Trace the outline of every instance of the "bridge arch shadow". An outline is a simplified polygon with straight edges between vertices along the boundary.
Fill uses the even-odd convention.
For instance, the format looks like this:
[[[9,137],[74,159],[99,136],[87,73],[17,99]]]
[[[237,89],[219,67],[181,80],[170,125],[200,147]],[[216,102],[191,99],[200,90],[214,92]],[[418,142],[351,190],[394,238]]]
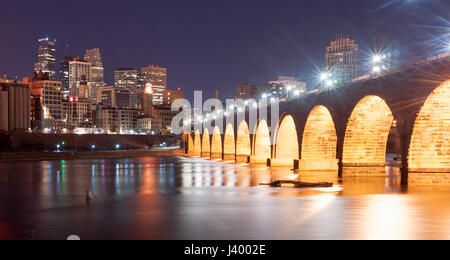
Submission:
[[[409,182],[413,183],[421,176],[430,175],[434,178],[427,178],[431,182],[440,182],[436,173],[450,173],[450,163],[450,81],[447,81],[439,87],[434,90],[425,102],[416,119],[411,138],[408,160],[409,170]],[[417,172],[421,173],[419,175],[413,174]]]
[[[234,129],[232,124],[228,124],[225,131],[224,140],[224,144],[223,159],[226,160],[236,160],[236,145],[235,138]]]
[[[243,162],[247,163],[249,162],[249,158],[252,154],[251,143],[249,127],[246,121],[242,121],[239,126],[237,133],[236,148],[236,162]]]
[[[299,145],[296,125],[294,119],[291,115],[287,115],[282,118],[281,122],[278,126],[274,148],[274,157],[271,161],[271,166],[280,167],[294,167],[294,161],[299,159]]]
[[[250,158],[250,163],[255,164],[267,164],[267,160],[271,158],[272,154],[270,132],[267,121],[263,119],[259,123],[254,137],[254,141],[252,155]]]
[[[211,151],[210,134],[208,128],[205,128],[203,133],[202,140],[201,153],[201,157],[209,158],[211,155]]]
[[[370,95],[363,98],[355,107],[348,121],[344,139],[343,152],[342,158],[344,170],[343,174],[347,176],[364,175],[366,171],[360,171],[359,167],[370,167],[378,170],[366,173],[372,176],[376,175],[385,176],[386,156],[388,138],[390,133],[394,118],[390,108],[381,97]]]
[[[220,128],[217,126],[215,126],[212,137],[211,146],[211,159],[222,159],[223,149],[222,142],[222,138]]]
[[[331,113],[325,106],[319,105],[312,109],[307,119],[303,133],[302,144],[302,150],[300,164],[300,170],[307,171],[338,171],[337,147],[338,139],[335,125]]]

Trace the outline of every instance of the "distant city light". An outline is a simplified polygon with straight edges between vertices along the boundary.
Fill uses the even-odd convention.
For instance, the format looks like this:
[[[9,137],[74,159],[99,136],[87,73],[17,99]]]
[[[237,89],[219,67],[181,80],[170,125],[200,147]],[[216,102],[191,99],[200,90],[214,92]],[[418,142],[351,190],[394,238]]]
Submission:
[[[333,81],[331,80],[327,80],[326,83],[327,86],[329,87],[333,86]]]
[[[322,73],[320,76],[321,81],[325,81],[329,79],[329,74],[327,73]]]

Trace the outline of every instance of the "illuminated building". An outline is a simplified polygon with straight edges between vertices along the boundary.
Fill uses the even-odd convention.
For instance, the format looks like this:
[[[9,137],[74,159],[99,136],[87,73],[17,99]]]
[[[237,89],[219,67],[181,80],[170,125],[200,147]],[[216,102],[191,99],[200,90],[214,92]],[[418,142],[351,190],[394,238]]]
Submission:
[[[114,85],[116,88],[127,89],[133,89],[137,87],[138,83],[138,71],[134,69],[130,68],[121,68],[116,70],[115,70],[114,74],[115,80]]]
[[[136,133],[137,119],[139,111],[135,109],[120,108],[114,107],[105,107],[99,106],[99,125],[104,131],[108,133],[123,134],[132,134]]]
[[[93,104],[97,104],[97,92],[99,88],[105,86],[104,79],[104,70],[100,52],[100,49],[96,48],[95,49],[87,50],[86,51],[84,59],[90,63],[90,79],[88,83],[89,89],[89,96],[93,103]]]
[[[19,82],[7,80],[0,80],[0,131],[25,131],[30,129],[31,125],[30,119],[31,115],[30,106],[30,89],[28,85]]]
[[[98,89],[97,94],[98,100],[99,105],[101,103],[106,106],[112,107],[131,108],[131,94],[130,90],[117,88],[115,87],[102,87]]]
[[[130,91],[130,108],[138,108],[141,104],[142,95],[143,89],[143,77],[139,74],[137,70],[130,68],[124,68],[115,70],[115,86],[117,89],[121,89]]]
[[[164,90],[163,95],[163,106],[166,106],[171,107],[174,101],[180,99],[184,100],[184,92],[180,90],[182,89],[179,89],[175,90]]]
[[[92,105],[89,99],[82,97],[75,97],[71,96],[62,102],[62,107],[63,107],[62,111],[63,119],[67,124],[73,127],[88,127],[92,125]]]
[[[44,73],[48,73],[49,75],[49,79],[51,80],[55,80],[56,78],[56,42],[54,41],[50,41],[48,37],[44,38],[42,38],[38,40],[39,44],[38,53],[38,61],[39,62],[35,63],[34,70],[37,74],[40,70]]]
[[[171,127],[173,119],[180,111],[173,111],[168,107],[158,106],[153,108],[152,115],[152,130],[163,135],[172,133],[171,132]],[[160,126],[157,125],[160,124]]]
[[[166,91],[167,87],[167,69],[165,68],[161,68],[157,66],[149,66],[141,69],[141,73],[145,79],[145,83],[151,83],[153,87],[153,105],[162,105],[163,103],[163,94],[165,89]]]
[[[101,57],[100,51],[98,48],[94,48],[96,49],[86,50],[86,51],[84,59],[85,61],[90,63],[90,82],[101,83],[105,82],[104,81],[104,70]]]
[[[49,111],[45,115],[43,119],[54,120],[62,120],[62,93],[61,91],[62,87],[62,83],[58,81],[41,80],[31,81],[30,85],[31,93],[34,97],[38,97],[40,99],[41,111]]]
[[[113,107],[116,106],[116,101],[115,88],[113,87],[102,87],[98,89],[97,94],[97,104],[102,104],[105,106]]]
[[[69,94],[70,85],[69,82],[69,62],[72,61],[79,59],[79,58],[72,56],[65,56],[61,58],[60,63],[60,80],[62,84],[62,88],[61,92],[63,93],[63,96],[67,97]]]
[[[326,65],[325,70],[336,84],[344,84],[350,82],[354,79],[358,77],[358,57],[359,53],[358,46],[355,41],[348,38],[339,38],[329,44],[331,45],[326,49],[325,61]]]
[[[86,61],[78,60],[79,59],[75,60],[69,61],[69,91],[72,91],[73,88],[78,88],[78,86],[81,81],[85,81],[89,82],[90,80],[90,63]]]

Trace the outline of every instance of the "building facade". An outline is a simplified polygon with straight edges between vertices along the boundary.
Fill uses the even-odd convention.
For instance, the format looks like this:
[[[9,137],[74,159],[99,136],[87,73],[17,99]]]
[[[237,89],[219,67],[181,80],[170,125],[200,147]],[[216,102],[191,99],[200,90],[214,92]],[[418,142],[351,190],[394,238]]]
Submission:
[[[46,38],[42,38],[38,40],[39,44],[38,53],[38,61],[39,62],[35,63],[34,70],[37,74],[40,70],[44,73],[48,73],[50,80],[56,80],[56,41],[51,41],[47,36]]]
[[[90,77],[89,82],[102,83],[104,82],[104,70],[101,57],[100,50],[101,49],[96,48],[94,49],[86,50],[85,56],[84,59],[85,61],[90,63]]]
[[[325,61],[326,66],[325,68],[327,74],[328,72],[330,79],[329,78],[330,85],[335,84],[339,85],[347,83],[358,77],[359,63],[358,62],[359,51],[358,46],[355,41],[348,38],[337,38],[336,40],[331,42],[329,48],[328,46],[326,50]]]
[[[78,88],[79,83],[82,81],[90,82],[90,63],[86,61],[80,60],[71,60],[73,61],[69,61],[69,92],[74,90],[72,89],[77,88]]]
[[[159,105],[163,105],[164,100],[163,99],[164,92],[167,88],[167,69],[156,66],[149,66],[141,69],[141,73],[143,76],[146,84],[150,83],[151,85],[152,83],[153,91],[153,104],[158,106]]]
[[[180,90],[182,89],[179,89],[175,90],[165,90],[163,93],[163,104],[161,105],[171,107],[174,101],[177,100],[181,99],[182,101],[184,98],[184,92]]]
[[[62,92],[64,97],[68,97],[69,93],[70,86],[69,81],[69,62],[72,61],[77,60],[80,58],[73,56],[65,56],[61,58],[60,63],[60,80],[62,84]]]
[[[32,81],[30,84],[31,93],[34,98],[39,98],[40,102],[42,119],[53,120],[62,120],[62,82],[56,81],[39,80],[37,81]]]
[[[135,109],[128,109],[113,107],[104,107],[100,109],[99,114],[99,124],[102,129],[106,132],[112,134],[135,134],[137,130],[137,120],[139,111]]]
[[[92,105],[89,99],[82,97],[72,97],[72,96],[62,102],[62,110],[63,120],[69,125],[73,127],[92,127],[93,118],[92,117]]]

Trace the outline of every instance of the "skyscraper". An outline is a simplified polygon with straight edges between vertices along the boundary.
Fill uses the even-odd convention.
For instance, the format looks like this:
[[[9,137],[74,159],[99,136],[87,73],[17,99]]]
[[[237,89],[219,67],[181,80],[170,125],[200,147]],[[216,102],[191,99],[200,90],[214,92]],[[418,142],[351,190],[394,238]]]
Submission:
[[[70,56],[65,56],[61,58],[60,63],[60,80],[62,84],[62,89],[61,91],[66,98],[69,94],[70,85],[69,84],[69,62],[72,61],[80,59],[78,57]]]
[[[97,48],[89,50],[86,50],[84,60],[90,63],[91,67],[90,68],[90,82],[103,83],[104,81],[104,70],[101,57],[100,50]]]
[[[115,70],[114,74],[115,76],[115,86],[116,88],[125,89],[129,89],[129,90],[137,88],[138,80],[138,72],[136,69],[128,68],[122,68]]]
[[[143,89],[142,77],[136,69],[128,68],[123,68],[115,70],[115,87],[119,90],[128,90],[130,94],[131,100],[131,105],[130,103],[131,108],[137,108],[140,106]]]
[[[90,80],[90,63],[82,60],[76,59],[77,60],[69,61],[69,88],[70,92],[77,92],[78,85],[83,81],[89,82]]]
[[[339,84],[344,84],[350,82],[354,79],[358,77],[358,57],[359,53],[358,46],[355,41],[348,38],[337,38],[336,40],[331,42],[330,46],[326,50],[326,54],[325,58],[326,62],[326,72],[329,73],[334,83]]]
[[[42,71],[44,73],[48,73],[49,75],[50,80],[56,80],[56,42],[54,41],[50,41],[48,37],[44,38],[42,38],[38,40],[39,44],[38,53],[38,61],[39,62],[35,63],[34,70],[36,72]]]
[[[145,79],[145,84],[150,83],[152,84],[153,92],[153,104],[156,105],[162,105],[163,103],[163,94],[165,89],[166,91],[167,87],[167,69],[165,68],[161,68],[157,66],[150,66],[142,68],[141,72]]]
[[[104,79],[104,70],[101,57],[100,50],[101,49],[96,48],[95,49],[87,50],[86,51],[84,59],[88,62],[90,63],[90,79],[88,83],[89,87],[89,95],[93,103],[96,104],[97,102],[97,92],[99,88],[105,86]]]

